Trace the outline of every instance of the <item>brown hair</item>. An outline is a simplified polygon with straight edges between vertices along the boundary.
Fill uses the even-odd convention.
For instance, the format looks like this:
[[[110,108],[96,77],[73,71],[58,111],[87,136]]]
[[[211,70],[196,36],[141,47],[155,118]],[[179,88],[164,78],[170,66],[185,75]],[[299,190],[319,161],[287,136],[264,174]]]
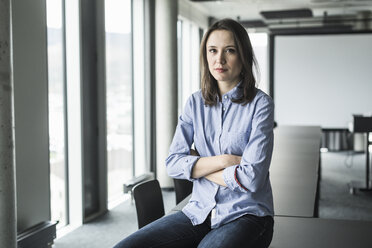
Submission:
[[[249,37],[247,32],[243,26],[237,22],[231,19],[223,19],[214,23],[207,31],[202,40],[200,48],[200,59],[201,81],[202,94],[206,105],[212,106],[217,104],[218,96],[221,97],[220,94],[216,79],[211,74],[209,70],[206,52],[206,43],[211,33],[216,30],[225,30],[230,31],[233,35],[239,57],[242,64],[241,79],[241,94],[238,95],[236,99],[232,99],[233,102],[240,103],[244,105],[252,101],[256,93],[256,80],[253,71],[253,65],[258,73],[257,63]]]

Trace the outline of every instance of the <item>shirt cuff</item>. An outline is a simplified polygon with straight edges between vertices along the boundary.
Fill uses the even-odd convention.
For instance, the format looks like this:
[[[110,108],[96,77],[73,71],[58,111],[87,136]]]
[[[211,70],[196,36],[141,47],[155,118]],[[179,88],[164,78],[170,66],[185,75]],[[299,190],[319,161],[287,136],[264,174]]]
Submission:
[[[195,181],[197,179],[192,178],[192,171],[195,164],[200,157],[198,156],[187,156],[182,159],[184,159],[183,166],[183,173],[187,180],[191,181]]]
[[[231,166],[224,169],[223,174],[223,178],[225,182],[229,189],[233,190],[232,191],[242,192],[246,192],[249,190],[243,186],[239,181],[238,177],[237,176],[237,170],[239,165],[234,165],[236,166]]]

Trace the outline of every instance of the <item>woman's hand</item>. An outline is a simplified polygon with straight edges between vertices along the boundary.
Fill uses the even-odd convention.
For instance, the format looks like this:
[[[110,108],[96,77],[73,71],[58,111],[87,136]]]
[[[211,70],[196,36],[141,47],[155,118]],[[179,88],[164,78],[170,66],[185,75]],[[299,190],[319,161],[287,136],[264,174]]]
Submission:
[[[228,154],[222,154],[224,155],[220,155],[221,159],[222,166],[221,170],[222,169],[235,165],[236,165],[241,163],[241,159],[242,157],[240,156]]]
[[[210,174],[224,169],[230,166],[237,165],[235,164],[240,164],[241,158],[241,156],[232,155],[228,154],[225,154],[221,155],[206,157],[201,157],[195,164],[192,171],[192,176],[193,178],[197,178],[204,177]],[[191,149],[190,154],[193,155],[192,153],[197,152]]]

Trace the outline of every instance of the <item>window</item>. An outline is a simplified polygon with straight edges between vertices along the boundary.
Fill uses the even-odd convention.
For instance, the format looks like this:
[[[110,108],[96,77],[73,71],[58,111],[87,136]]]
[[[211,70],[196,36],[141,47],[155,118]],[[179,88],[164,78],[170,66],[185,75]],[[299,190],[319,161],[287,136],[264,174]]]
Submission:
[[[249,35],[254,52],[258,63],[260,73],[259,75],[256,79],[261,81],[256,82],[258,83],[258,88],[262,90],[266,93],[269,94],[269,90],[268,75],[269,71],[268,66],[268,37],[267,33],[249,33]]]
[[[145,57],[147,52],[145,44],[145,24],[145,19],[144,15],[145,8],[145,4],[143,0],[132,0],[133,21],[132,25],[133,29],[132,35],[133,43],[133,104],[134,142],[134,175],[139,176],[145,173],[149,172],[149,151],[147,142],[149,134],[146,125],[151,122],[146,113],[149,113],[149,97],[146,97],[146,87],[150,88],[151,85],[145,83],[146,73],[150,73],[145,68]]]
[[[48,61],[48,72],[49,96],[48,100],[49,108],[49,141],[50,163],[50,177],[51,211],[51,219],[59,221],[58,227],[64,226],[68,223],[67,216],[67,186],[66,182],[67,174],[66,152],[65,117],[65,81],[64,38],[63,7],[64,3],[63,0],[47,0],[47,7]]]
[[[105,7],[106,51],[106,77],[107,121],[107,147],[108,181],[108,202],[115,200],[122,195],[123,183],[133,177],[133,135],[132,118],[133,114],[132,83],[132,27],[131,0],[105,0]]]
[[[182,102],[183,104],[182,95],[182,72],[183,74],[182,65],[183,54],[182,49],[182,36],[183,32],[182,27],[183,27],[182,22],[183,24],[182,20],[178,20],[177,23],[177,57],[178,75],[178,79],[177,77],[178,83],[178,112],[179,116],[181,114],[183,110],[183,107]]]
[[[178,112],[181,113],[186,102],[189,96],[196,91],[200,89],[200,80],[199,57],[199,51],[201,36],[200,28],[195,24],[186,19],[183,18],[177,22],[178,34],[178,60],[179,66],[178,70],[179,76],[178,88],[179,94],[178,105],[179,107]]]

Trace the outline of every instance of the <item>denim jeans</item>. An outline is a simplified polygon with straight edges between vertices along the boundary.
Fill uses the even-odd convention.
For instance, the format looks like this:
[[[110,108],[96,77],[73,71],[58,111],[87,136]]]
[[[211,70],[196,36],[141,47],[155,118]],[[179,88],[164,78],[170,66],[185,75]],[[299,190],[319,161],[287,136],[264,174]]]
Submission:
[[[211,229],[209,217],[203,224],[193,226],[190,220],[180,210],[179,212],[165,216],[145,226],[118,243],[114,248],[165,248],[190,248],[194,247],[201,248],[242,248],[246,247],[253,248],[267,248],[271,242],[273,234],[273,226],[274,222],[272,216],[260,217],[252,215],[245,215],[231,222],[221,226],[215,229]]]

